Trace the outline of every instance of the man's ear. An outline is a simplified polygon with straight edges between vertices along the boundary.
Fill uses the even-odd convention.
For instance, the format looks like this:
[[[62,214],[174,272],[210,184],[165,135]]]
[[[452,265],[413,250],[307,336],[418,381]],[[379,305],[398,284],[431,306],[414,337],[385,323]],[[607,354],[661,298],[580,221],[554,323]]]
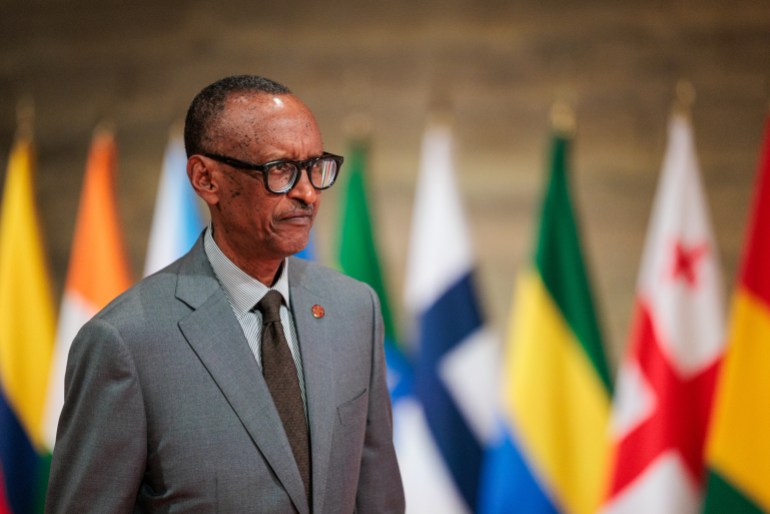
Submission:
[[[201,197],[208,205],[214,205],[218,203],[219,199],[219,190],[217,182],[213,176],[212,169],[208,166],[208,162],[199,155],[193,155],[188,159],[187,166],[187,173],[191,184],[197,195]]]

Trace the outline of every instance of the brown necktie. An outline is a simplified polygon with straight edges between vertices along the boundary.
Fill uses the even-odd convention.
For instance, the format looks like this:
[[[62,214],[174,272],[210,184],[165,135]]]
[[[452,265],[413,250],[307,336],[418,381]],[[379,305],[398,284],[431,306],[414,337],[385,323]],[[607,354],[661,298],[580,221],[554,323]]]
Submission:
[[[280,319],[281,293],[271,289],[256,306],[262,314],[262,326],[261,345],[263,374],[281,419],[304,484],[307,497],[310,505],[310,454],[308,430],[296,366],[286,339]]]

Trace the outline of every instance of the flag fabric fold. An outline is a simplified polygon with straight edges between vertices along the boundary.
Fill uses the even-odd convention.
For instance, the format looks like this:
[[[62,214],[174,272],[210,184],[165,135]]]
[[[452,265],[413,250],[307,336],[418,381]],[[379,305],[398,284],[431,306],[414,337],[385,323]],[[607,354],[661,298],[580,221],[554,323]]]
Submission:
[[[770,513],[770,437],[770,409],[767,405],[770,392],[770,266],[770,238],[766,229],[770,223],[770,116],[767,120],[754,191],[754,196],[741,264],[733,297],[727,348],[716,394],[712,426],[709,433],[707,449],[708,478],[703,512],[710,514],[724,513],[739,514]]]
[[[43,413],[54,339],[54,311],[49,274],[34,196],[34,154],[31,140],[21,135],[14,145],[9,159],[0,216],[0,479],[0,512],[27,513],[42,511],[47,473],[47,462],[43,426]]]
[[[570,196],[568,172],[569,139],[563,133],[554,136],[550,175],[542,206],[535,256],[518,279],[504,354],[498,436],[487,451],[479,510],[483,514],[500,514],[514,512],[526,514],[555,513],[594,514],[600,502],[608,445],[604,436],[609,418],[611,382],[580,241],[578,219]]]
[[[161,269],[181,256],[191,248],[200,234],[204,224],[198,202],[198,198],[189,182],[186,171],[187,160],[182,136],[172,134],[165,152],[156,198],[145,261],[144,275],[147,276]]]
[[[404,433],[410,437],[397,448],[402,468],[408,509],[413,512],[470,512],[476,507],[483,446],[492,430],[496,343],[493,335],[485,325],[476,291],[471,246],[454,174],[453,146],[451,129],[447,124],[434,123],[427,128],[423,141],[420,170],[416,187],[405,287],[405,304],[414,321],[414,387],[416,402],[404,404],[398,413],[401,417],[396,435]]]
[[[72,341],[82,325],[110,301],[131,285],[131,275],[119,220],[115,192],[115,177],[117,170],[117,150],[114,135],[106,131],[98,131],[94,137],[89,154],[82,188],[57,328],[45,414],[45,434],[48,447],[53,449],[58,421],[64,398],[64,376],[69,349]]]
[[[698,512],[701,503],[703,484],[703,450],[715,382],[721,360],[724,343],[723,295],[717,248],[711,226],[702,186],[691,125],[686,115],[676,111],[670,120],[667,147],[649,224],[637,285],[633,319],[626,353],[620,365],[611,429],[614,459],[612,463],[603,514],[658,513],[684,514]]]

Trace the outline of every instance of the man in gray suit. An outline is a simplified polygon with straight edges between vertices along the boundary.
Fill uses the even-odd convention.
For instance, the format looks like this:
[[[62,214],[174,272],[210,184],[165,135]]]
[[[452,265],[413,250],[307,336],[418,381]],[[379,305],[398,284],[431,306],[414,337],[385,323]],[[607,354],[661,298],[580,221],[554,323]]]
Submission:
[[[404,512],[403,490],[392,442],[391,411],[385,377],[382,321],[377,297],[369,287],[323,267],[290,257],[306,245],[323,189],[333,185],[343,158],[325,152],[317,123],[309,109],[285,87],[262,77],[241,76],[224,78],[201,91],[191,105],[184,125],[190,183],[210,209],[211,223],[188,254],[117,298],[83,327],[71,347],[65,381],[65,401],[54,450],[46,511],[52,513],[385,513]]]

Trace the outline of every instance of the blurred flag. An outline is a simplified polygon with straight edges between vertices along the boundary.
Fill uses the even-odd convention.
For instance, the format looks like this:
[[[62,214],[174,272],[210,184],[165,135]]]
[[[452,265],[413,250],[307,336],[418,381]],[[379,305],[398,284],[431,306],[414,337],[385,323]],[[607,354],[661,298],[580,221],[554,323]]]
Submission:
[[[314,230],[311,229],[310,236],[306,247],[296,254],[295,253],[295,258],[296,257],[308,260],[315,260],[316,258],[315,241]]]
[[[31,139],[21,135],[15,143],[10,156],[4,188],[0,224],[0,479],[0,512],[23,514],[42,511],[49,464],[43,433],[43,412],[54,338],[54,307],[48,270],[34,195],[33,178],[34,159]]]
[[[58,324],[45,413],[45,436],[48,447],[53,449],[58,421],[64,398],[64,374],[70,345],[81,326],[117,295],[129,287],[131,283],[129,267],[118,217],[114,186],[117,163],[117,152],[114,134],[100,129],[94,136],[88,159],[80,200]]]
[[[410,314],[414,317],[416,358],[414,372],[414,386],[417,403],[403,405],[398,413],[401,432],[409,434],[409,440],[400,444],[399,455],[405,488],[407,505],[412,513],[439,512],[446,514],[471,511],[476,506],[483,448],[493,429],[497,347],[494,338],[485,327],[475,289],[470,241],[455,180],[450,126],[434,124],[428,127],[423,140],[420,169],[416,189],[405,288],[405,302]]]
[[[770,407],[768,403],[770,392],[770,266],[770,238],[767,230],[770,225],[770,119],[768,117],[754,192],[753,207],[732,307],[728,344],[716,394],[714,415],[707,446],[708,477],[704,512],[708,514],[725,514],[770,513]]]
[[[1,465],[0,468],[0,514],[12,514],[10,509],[10,505],[4,490],[5,486],[5,481]],[[0,400],[1,401],[5,400]]]
[[[204,223],[199,209],[198,198],[189,182],[186,171],[187,160],[183,141],[181,135],[171,135],[165,154],[158,189],[145,262],[144,276],[149,275],[161,269],[183,255],[191,248],[203,229]]]
[[[394,404],[402,397],[410,392],[410,370],[404,357],[398,347],[394,321],[377,248],[377,244],[373,229],[372,215],[369,206],[366,173],[368,158],[368,143],[362,140],[351,142],[346,159],[346,169],[342,191],[338,262],[342,271],[348,275],[369,284],[379,296],[383,318],[385,335],[385,350],[388,367],[389,386]]]
[[[553,138],[550,177],[543,202],[535,258],[518,279],[504,360],[502,391],[501,435],[487,453],[479,512],[483,514],[521,513],[526,514],[555,513],[586,514],[595,512],[600,503],[606,468],[608,442],[605,437],[610,413],[611,382],[580,242],[578,219],[570,198],[568,168],[570,140],[560,132]]]
[[[294,255],[295,257],[307,260],[313,261],[317,259],[316,239],[315,234],[315,230],[311,228],[308,241],[306,246],[299,252]]]
[[[654,202],[638,279],[634,315],[627,352],[620,366],[611,430],[615,454],[603,514],[625,513],[688,514],[700,509],[703,480],[703,450],[714,385],[723,351],[724,337],[723,303],[718,251],[712,231],[701,183],[692,130],[688,118],[678,111],[670,120],[668,145]]]

